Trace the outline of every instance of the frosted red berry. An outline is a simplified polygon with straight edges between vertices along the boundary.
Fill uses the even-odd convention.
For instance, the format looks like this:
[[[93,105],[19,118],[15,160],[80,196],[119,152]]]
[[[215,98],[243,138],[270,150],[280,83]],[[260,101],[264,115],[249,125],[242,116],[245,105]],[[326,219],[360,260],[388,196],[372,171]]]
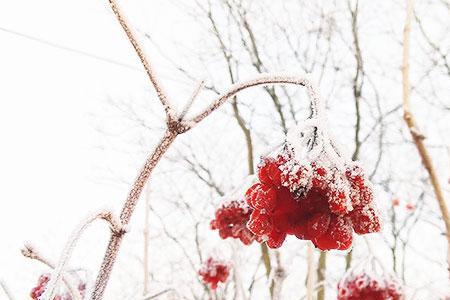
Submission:
[[[263,158],[258,169],[258,182],[248,189],[245,199],[248,205],[253,209],[247,227],[258,238],[265,241],[269,247],[274,248],[280,247],[287,235],[295,235],[298,239],[310,240],[321,250],[337,249],[342,250],[348,249],[352,243],[354,230],[358,235],[380,231],[381,226],[378,214],[373,204],[373,194],[371,186],[360,167],[353,163],[349,164],[345,168],[331,167],[322,161],[304,162],[300,163],[293,157],[292,152],[286,148],[275,158]]]
[[[388,276],[371,276],[363,272],[362,274],[346,276],[338,285],[338,295],[337,300],[359,300],[363,299],[386,300],[404,300],[404,295],[401,287],[396,280]]]
[[[267,212],[263,210],[259,210],[255,209],[251,214],[249,222],[248,221],[247,226],[255,235],[259,236],[263,236],[268,234],[272,231],[273,227],[273,222],[271,217]]]
[[[228,278],[230,269],[228,264],[216,259],[209,257],[198,272],[201,277],[203,282],[208,285],[213,290],[215,290],[220,282],[225,283]]]
[[[279,169],[279,165],[282,161],[281,159],[277,160],[273,158],[263,158],[258,168],[258,176],[261,182],[262,183],[271,186],[277,186],[281,185],[281,170]]]
[[[209,223],[212,230],[219,230],[219,235],[222,239],[231,238],[239,239],[243,244],[248,245],[252,243],[255,238],[255,236],[246,226],[252,212],[252,209],[242,200],[234,200],[220,206],[215,213],[215,218]]]
[[[356,208],[349,214],[351,219],[354,231],[358,234],[364,234],[378,232],[381,230],[381,225],[379,217],[374,207],[368,206],[362,206]]]
[[[254,208],[259,209],[271,210],[275,207],[276,195],[276,189],[268,185],[264,184],[257,183],[250,188],[246,194],[246,200],[249,205]]]

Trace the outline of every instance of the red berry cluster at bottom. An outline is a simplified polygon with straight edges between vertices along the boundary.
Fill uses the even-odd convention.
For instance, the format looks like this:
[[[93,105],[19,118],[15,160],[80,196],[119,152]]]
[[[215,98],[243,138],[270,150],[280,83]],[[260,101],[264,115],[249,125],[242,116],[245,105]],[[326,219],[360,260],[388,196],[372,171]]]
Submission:
[[[225,283],[230,273],[229,267],[226,263],[216,260],[211,257],[209,257],[202,267],[198,272],[201,277],[204,283],[209,285],[212,290],[216,289],[219,282]]]
[[[255,239],[255,235],[246,227],[246,225],[250,217],[250,215],[253,210],[243,201],[238,201],[234,200],[229,202],[222,205],[215,213],[215,219],[211,220],[210,226],[212,230],[218,230],[221,238],[224,239],[231,237],[231,238],[240,239],[243,244],[248,245],[252,243]]]
[[[36,286],[32,289],[30,293],[30,297],[34,300],[38,300],[40,296],[41,297],[45,290],[47,285],[50,280],[50,274],[42,274],[39,278]],[[55,296],[54,296],[53,300],[72,300],[72,296],[68,293],[62,293],[64,294],[59,294]],[[84,294],[86,287],[84,283],[80,283],[78,286],[78,289],[82,298],[84,298]]]
[[[298,239],[310,240],[321,250],[337,249],[342,251],[351,247],[354,230],[357,234],[365,234],[379,231],[381,227],[378,215],[373,204],[373,196],[370,184],[364,177],[362,169],[356,166],[347,166],[346,172],[341,172],[335,168],[326,167],[314,162],[306,164],[300,164],[289,154],[281,154],[276,158],[264,158],[259,166],[258,173],[259,182],[250,187],[247,191],[245,197],[249,206],[253,209],[247,227],[259,238],[265,241],[270,248],[277,248],[282,245],[287,235],[295,235]]]
[[[365,273],[363,273],[358,275],[345,278],[346,279],[338,284],[338,295],[337,300],[359,300],[363,299],[368,300],[403,300],[404,296],[401,288],[397,281],[392,278],[374,278]]]

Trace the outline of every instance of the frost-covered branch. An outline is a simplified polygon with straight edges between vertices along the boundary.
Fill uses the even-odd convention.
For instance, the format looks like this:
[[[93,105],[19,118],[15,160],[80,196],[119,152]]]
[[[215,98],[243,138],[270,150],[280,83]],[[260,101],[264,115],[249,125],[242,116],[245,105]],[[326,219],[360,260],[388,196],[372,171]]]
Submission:
[[[21,251],[23,256],[40,262],[47,266],[54,271],[55,268],[55,264],[45,257],[39,252],[33,246],[29,244],[25,244]],[[69,274],[66,273],[62,275],[62,279],[68,290],[70,294],[74,300],[81,300],[81,296],[77,286],[71,278]]]
[[[151,82],[165,111],[168,121],[174,118],[174,112],[172,107],[169,102],[167,95],[158,79],[152,67],[136,37],[130,26],[129,27],[128,22],[123,14],[120,9],[115,0],[109,0],[110,5],[119,22],[123,29],[136,52]]]
[[[281,75],[276,74],[276,75],[264,73],[259,75],[254,79],[235,84],[230,87],[228,91],[218,96],[209,107],[187,122],[188,129],[192,128],[196,124],[200,122],[221,106],[228,100],[239,92],[248,88],[261,85],[278,84],[290,84],[303,86],[307,88],[310,97],[313,102],[312,107],[315,107],[317,111],[316,114],[321,115],[324,109],[323,104],[320,100],[317,90],[308,79],[291,74]]]
[[[85,230],[95,221],[101,219],[107,221],[114,236],[122,236],[126,231],[119,221],[115,218],[111,212],[107,211],[101,211],[90,216],[80,223],[80,225],[74,230],[64,248],[59,261],[52,273],[43,296],[42,294],[42,299],[47,300],[53,299],[57,289],[59,281],[63,276],[66,267],[70,259],[78,241]],[[25,255],[27,254],[36,256],[37,254],[32,252],[32,248],[27,247],[21,252]],[[78,293],[76,299],[81,299]]]

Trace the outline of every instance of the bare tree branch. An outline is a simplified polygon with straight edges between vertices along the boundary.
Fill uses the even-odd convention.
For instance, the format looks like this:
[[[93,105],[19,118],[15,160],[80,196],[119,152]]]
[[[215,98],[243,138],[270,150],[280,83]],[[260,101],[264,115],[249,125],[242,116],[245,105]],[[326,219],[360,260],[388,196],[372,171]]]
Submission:
[[[410,91],[411,91],[409,75],[409,60],[410,42],[411,22],[413,15],[413,0],[407,0],[407,9],[403,35],[403,54],[402,73],[403,101],[404,119],[408,127],[414,143],[417,148],[423,164],[429,176],[441,213],[446,229],[446,236],[448,244],[447,255],[448,270],[450,276],[450,216],[439,181],[438,177],[432,163],[432,161],[424,142],[424,138],[418,129],[416,122],[412,114],[410,104]]]

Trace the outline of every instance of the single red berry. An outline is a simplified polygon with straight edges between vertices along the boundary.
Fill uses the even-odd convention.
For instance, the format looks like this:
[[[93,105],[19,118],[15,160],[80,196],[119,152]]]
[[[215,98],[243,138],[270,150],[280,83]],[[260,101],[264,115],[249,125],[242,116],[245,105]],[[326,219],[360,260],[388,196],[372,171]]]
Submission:
[[[373,207],[367,206],[357,207],[349,214],[351,219],[352,225],[355,232],[359,234],[364,234],[378,232],[381,230],[381,225],[380,220],[377,213]]]
[[[312,186],[312,188],[321,189],[326,189],[328,185],[328,179],[327,177],[329,173],[325,167],[321,166],[319,166],[315,163],[313,163],[312,166],[313,170],[311,182]]]
[[[272,231],[273,227],[273,223],[271,218],[268,214],[261,210],[254,210],[251,214],[249,222],[247,224],[247,228],[256,235],[259,236],[266,235],[270,233]]]
[[[264,184],[260,184],[259,186],[252,190],[251,196],[248,203],[252,208],[257,209],[264,209],[268,211],[272,210],[275,207],[277,198],[277,194],[276,189],[270,186]]]
[[[280,169],[276,159],[272,158],[264,158],[258,168],[258,176],[261,183],[271,186],[278,187],[282,186],[281,185],[281,173],[282,173]]]
[[[278,230],[274,229],[268,236],[268,241],[267,239],[266,243],[269,248],[275,249],[281,247],[286,237],[286,233],[280,232]]]
[[[329,197],[328,201],[330,209],[333,213],[338,214],[347,214],[351,206],[349,202],[350,200],[348,196],[344,191],[340,190],[332,190],[328,192],[328,197]]]

